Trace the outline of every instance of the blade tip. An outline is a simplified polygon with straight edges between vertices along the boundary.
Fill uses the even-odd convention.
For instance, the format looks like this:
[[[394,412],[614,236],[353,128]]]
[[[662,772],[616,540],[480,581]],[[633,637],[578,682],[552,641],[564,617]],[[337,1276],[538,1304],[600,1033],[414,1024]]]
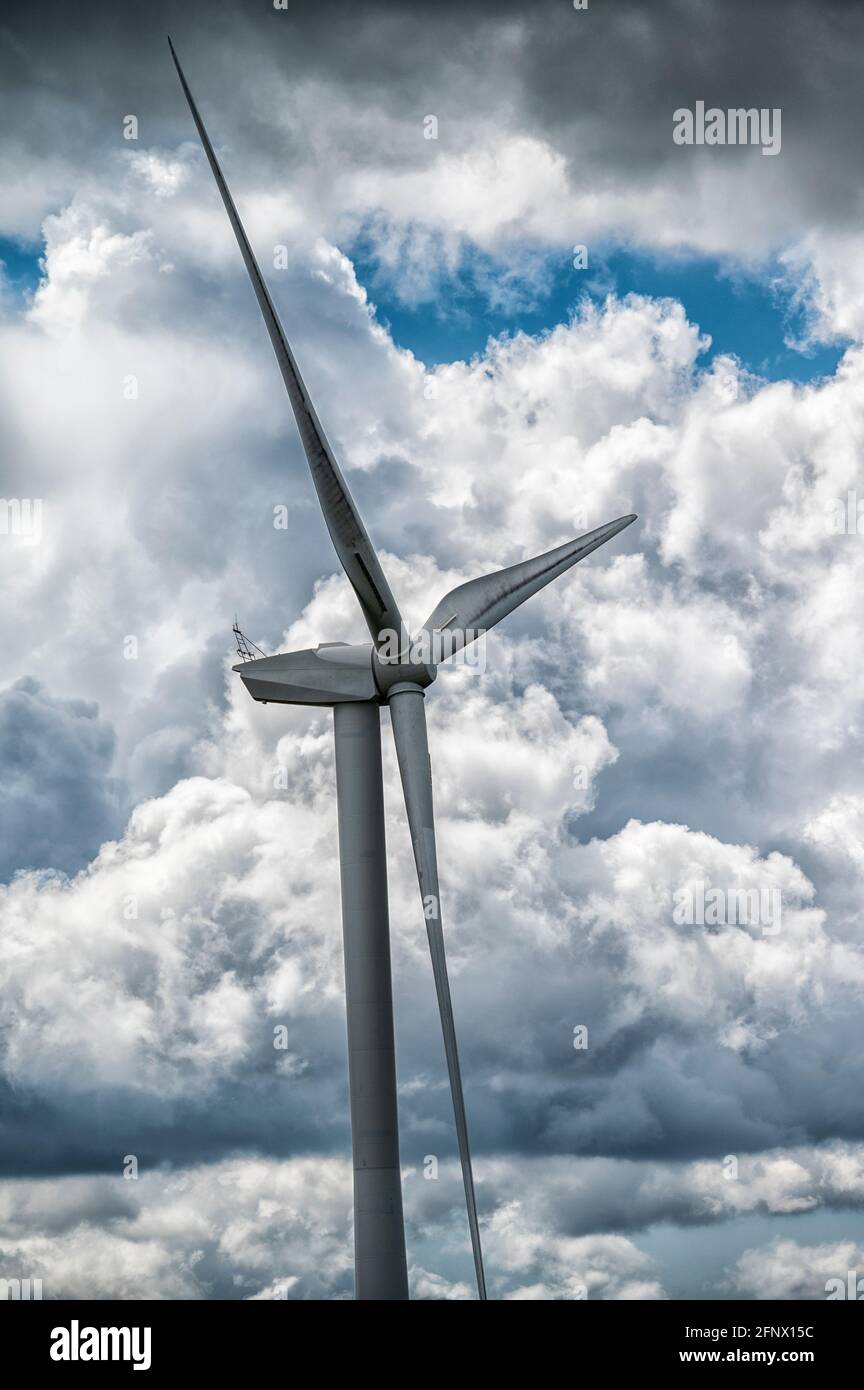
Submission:
[[[632,513],[617,518],[599,529],[606,532],[606,537],[610,539],[621,532],[638,519],[637,514]]]

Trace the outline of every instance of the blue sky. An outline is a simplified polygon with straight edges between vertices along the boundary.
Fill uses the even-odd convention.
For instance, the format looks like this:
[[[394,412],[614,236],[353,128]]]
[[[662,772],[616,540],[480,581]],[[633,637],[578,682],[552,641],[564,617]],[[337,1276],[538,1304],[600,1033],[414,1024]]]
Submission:
[[[40,276],[39,260],[42,253],[42,248],[15,239],[0,237],[0,257],[3,278],[20,301],[21,307],[25,305],[27,296],[34,292],[38,284]]]
[[[371,242],[360,239],[345,248],[381,319],[399,345],[408,348],[429,365],[482,354],[489,337],[522,331],[535,336],[571,319],[584,295],[599,303],[611,292],[621,297],[631,292],[681,301],[690,320],[712,339],[700,362],[705,367],[719,354],[735,354],[749,371],[768,380],[789,379],[800,383],[832,374],[848,343],[844,341],[796,348],[806,337],[807,311],[778,261],[750,271],[726,259],[691,255],[662,256],[616,247],[589,249],[588,269],[574,270],[571,259],[537,248],[535,284],[526,286],[509,312],[491,306],[489,288],[508,268],[473,248],[455,273],[440,272],[434,298],[411,304],[400,293],[399,281],[380,265]],[[520,248],[520,263],[526,259],[526,248]]]
[[[807,312],[782,266],[776,260],[754,272],[725,259],[691,255],[659,256],[618,247],[590,249],[588,269],[574,270],[571,260],[538,247],[533,282],[513,287],[514,304],[506,309],[492,307],[489,285],[507,274],[507,266],[471,247],[458,271],[440,274],[434,298],[411,304],[401,295],[399,280],[382,267],[371,242],[361,237],[344,247],[383,324],[387,326],[398,346],[408,348],[429,366],[483,353],[489,338],[521,331],[535,336],[571,319],[584,296],[600,303],[609,292],[622,296],[630,292],[681,301],[690,321],[712,340],[699,362],[705,367],[719,354],[735,354],[749,371],[768,380],[788,379],[800,383],[832,374],[849,341],[795,347],[807,340]],[[42,246],[0,237],[0,255],[6,279],[23,309],[39,283]]]

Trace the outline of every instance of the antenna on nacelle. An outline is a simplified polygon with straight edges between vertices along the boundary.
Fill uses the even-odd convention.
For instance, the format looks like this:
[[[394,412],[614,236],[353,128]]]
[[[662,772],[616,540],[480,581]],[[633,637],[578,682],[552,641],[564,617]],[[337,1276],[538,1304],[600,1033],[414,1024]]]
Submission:
[[[257,659],[254,653],[257,653],[259,657],[265,657],[263,650],[244,636],[239,627],[236,614],[232,630],[235,637],[237,652],[243,662],[253,661]]]

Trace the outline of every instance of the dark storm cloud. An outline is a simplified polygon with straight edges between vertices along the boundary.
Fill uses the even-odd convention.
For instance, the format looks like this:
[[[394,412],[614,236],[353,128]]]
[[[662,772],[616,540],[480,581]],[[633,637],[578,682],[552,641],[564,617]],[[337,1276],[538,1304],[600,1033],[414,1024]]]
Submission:
[[[173,144],[193,137],[164,41],[170,28],[193,83],[211,112],[218,97],[219,121],[237,167],[289,181],[292,168],[313,158],[315,132],[290,115],[292,90],[309,80],[331,83],[356,116],[339,124],[339,164],[409,166],[417,156],[415,143],[380,150],[362,111],[379,106],[413,126],[429,110],[445,122],[441,138],[458,149],[480,102],[490,120],[547,138],[575,170],[590,169],[597,190],[624,179],[650,190],[661,178],[675,181],[702,152],[671,144],[671,111],[700,99],[717,106],[780,107],[783,112],[782,202],[791,214],[854,228],[859,220],[858,149],[864,109],[857,59],[864,34],[864,13],[853,3],[743,3],[618,3],[576,12],[567,3],[410,6],[330,3],[278,11],[263,2],[252,4],[48,5],[7,7],[0,45],[9,159],[42,188],[14,229],[38,235],[38,219],[56,199],[69,195],[81,171],[116,149],[120,119],[128,112],[139,114],[146,144]],[[736,158],[735,149],[710,151],[715,171]],[[257,75],[252,89],[238,78],[252,67]]]
[[[263,1154],[280,1159],[303,1153],[343,1154],[350,1143],[347,1092],[340,1063],[331,1056],[331,1075],[318,1068],[301,1083],[245,1075],[213,1086],[200,1101],[170,1102],[153,1098],[143,1101],[133,1088],[101,1088],[98,1095],[56,1096],[50,1100],[18,1095],[5,1081],[0,1084],[3,1117],[0,1123],[0,1177],[120,1172],[125,1154],[134,1154],[144,1171],[165,1165],[182,1166],[244,1154]],[[82,1107],[90,1117],[85,1127],[81,1123]],[[269,1057],[262,1052],[262,1064],[272,1060],[272,1038]]]
[[[858,1096],[864,1076],[855,1051],[855,1014],[788,1030],[759,1054],[740,1056],[656,1018],[633,1030],[626,1040],[604,1028],[603,1014],[616,987],[614,975],[583,970],[583,984],[574,984],[572,966],[562,961],[554,971],[547,960],[544,968],[562,980],[557,1008],[551,980],[533,973],[530,998],[520,1010],[516,983],[496,960],[496,987],[455,990],[475,1152],[481,1169],[501,1154],[528,1161],[550,1156],[659,1162],[721,1161],[724,1154],[750,1155],[778,1147],[864,1139]],[[92,1092],[81,1074],[72,1093],[64,1084],[31,1090],[3,1082],[0,1176],[117,1171],[124,1153],[135,1154],[144,1168],[213,1162],[238,1153],[284,1158],[301,1153],[342,1154],[348,1143],[344,1024],[340,1003],[313,1014],[286,1014],[289,1048],[304,1059],[296,1074],[277,1074],[272,1025],[262,1013],[253,1046],[227,1075],[186,1074],[181,1101],[166,1081],[164,1093],[101,1082]],[[404,1091],[400,1099],[403,1162],[419,1166],[430,1152],[444,1162],[456,1161],[452,1119],[429,984],[423,971],[397,979],[397,1046]],[[229,965],[248,988],[271,967],[251,932],[245,942],[242,921],[225,926],[234,948],[221,959],[208,955],[210,973]],[[161,1038],[162,1055],[180,1081],[186,1034],[181,1026]],[[586,1057],[573,1056],[571,1018],[586,1022],[592,1042]],[[614,1228],[639,1228],[640,1213],[622,1201]],[[582,1230],[606,1228],[593,1210],[582,1214]],[[537,998],[549,1016],[548,1028],[536,1018]],[[135,994],[151,1000],[151,988],[142,979]],[[200,973],[195,987],[208,984]]]
[[[122,824],[117,784],[110,777],[115,742],[114,731],[101,719],[95,703],[55,698],[36,681],[24,678],[0,693],[0,765],[4,784],[0,815],[0,878],[7,879],[18,869],[51,867],[72,874],[92,857],[101,842],[118,832]]]

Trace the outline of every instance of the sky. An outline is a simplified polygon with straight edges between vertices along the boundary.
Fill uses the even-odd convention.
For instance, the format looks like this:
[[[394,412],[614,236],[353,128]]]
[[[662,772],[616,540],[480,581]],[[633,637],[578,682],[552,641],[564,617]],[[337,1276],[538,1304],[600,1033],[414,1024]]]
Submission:
[[[404,613],[417,626],[453,585],[536,554],[632,510],[640,520],[489,633],[482,668],[443,669],[427,701],[447,942],[490,1296],[504,1300],[823,1299],[827,1282],[864,1268],[864,1064],[861,1057],[864,569],[864,246],[861,169],[863,11],[838,1],[458,5],[56,4],[5,6],[0,28],[0,547],[4,670],[0,694],[0,1278],[42,1278],[44,1298],[343,1299],[352,1297],[350,1150],[332,732],[329,712],[253,704],[233,673],[233,619],[267,652],[366,638],[364,622],[328,539],[270,345],[168,55],[170,31],[316,406]],[[383,728],[403,1184],[412,1297],[472,1298],[472,1265],[434,992],[392,742]],[[782,111],[781,150],[674,143],[673,112],[697,103]],[[733,895],[754,892],[777,908],[753,922],[728,911]],[[680,903],[713,893],[724,910],[681,920]]]

